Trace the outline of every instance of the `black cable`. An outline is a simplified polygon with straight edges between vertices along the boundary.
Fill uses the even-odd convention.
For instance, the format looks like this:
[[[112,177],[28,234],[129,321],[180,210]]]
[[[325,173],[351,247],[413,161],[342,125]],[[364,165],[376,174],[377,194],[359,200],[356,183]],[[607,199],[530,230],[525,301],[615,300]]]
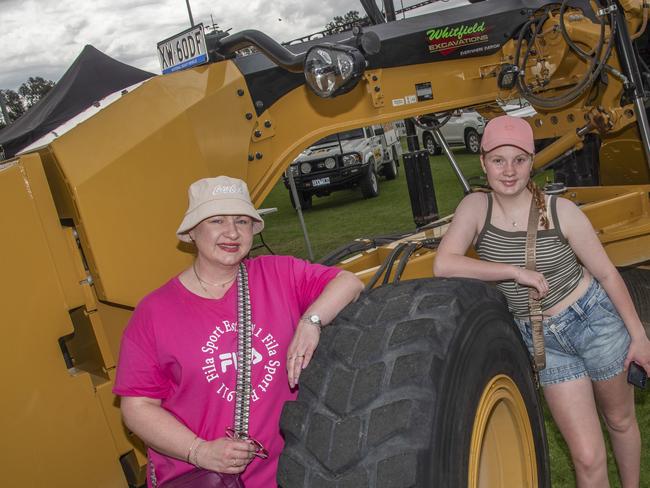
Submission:
[[[395,284],[399,283],[404,270],[410,258],[415,251],[421,247],[419,243],[413,243],[408,245],[408,246],[400,258],[400,260],[394,276],[393,283]]]
[[[391,254],[387,258],[388,263],[382,282],[382,286],[388,283],[393,267],[397,259],[402,253],[409,245],[408,243],[400,243]]]
[[[426,114],[415,118],[416,125],[423,129],[439,129],[443,127],[450,119],[453,114],[453,110],[448,112],[444,112],[440,114]],[[430,125],[422,122],[428,119],[433,120],[433,124]],[[439,115],[442,119],[442,122],[438,117]]]
[[[533,33],[528,42],[528,47],[522,63],[519,62],[523,40],[529,28],[535,21],[531,19],[522,27],[517,40],[515,59],[515,65],[519,68],[521,75],[517,79],[517,87],[520,94],[534,105],[544,109],[552,109],[564,106],[578,99],[588,87],[594,83],[604,68],[613,48],[616,25],[615,17],[610,14],[611,31],[605,54],[601,59],[602,52],[605,41],[605,22],[603,17],[600,18],[601,29],[598,44],[594,50],[594,55],[590,56],[570,40],[564,25],[563,16],[568,0],[563,0],[560,11],[560,27],[569,47],[574,50],[582,57],[587,56],[590,64],[587,73],[573,89],[557,97],[538,97],[525,85],[525,66],[533,44],[541,26],[544,22],[548,13],[548,9],[536,25]],[[608,6],[612,3],[608,0]]]
[[[331,266],[339,262],[347,256],[384,245],[400,239],[406,238],[414,233],[412,232],[408,232],[404,233],[400,233],[376,236],[371,238],[364,238],[355,240],[337,248],[321,258],[318,263]]]
[[[376,243],[372,240],[368,241],[354,241],[338,248],[320,259],[319,263],[324,265],[331,266],[340,261],[347,256],[376,247]]]
[[[605,23],[604,16],[600,16],[601,29],[598,46],[594,50],[594,54],[590,65],[595,67],[591,73],[588,77],[583,78],[583,83],[581,87],[579,83],[573,90],[575,96],[571,97],[571,92],[563,96],[566,98],[572,98],[567,102],[561,104],[565,105],[575,100],[583,94],[585,90],[597,80],[601,72],[607,65],[606,63],[610,56],[613,49],[616,29],[616,20],[614,15],[610,13],[610,37],[606,49],[605,54],[601,59],[602,48],[605,37]],[[570,47],[581,51],[575,43],[571,42]],[[607,7],[611,6],[611,1],[607,0]],[[568,1],[564,0],[563,5]],[[560,18],[563,20],[563,16]],[[566,37],[568,38],[568,33]]]
[[[436,249],[443,238],[439,237],[430,237],[432,238],[427,238],[418,242],[420,246],[428,249]]]
[[[515,64],[519,69],[520,65],[519,60],[521,49],[521,44],[523,43],[523,39],[531,25],[535,23],[535,30],[531,36],[527,43],[527,49],[525,54],[521,63],[522,68],[520,68],[525,70],[526,63],[531,50],[534,44],[535,39],[538,34],[540,26],[540,21],[545,20],[543,15],[537,23],[532,19],[527,22],[522,28],[518,36],[517,46],[515,58]]]
[[[372,289],[383,274],[384,278],[382,284],[387,284],[395,262],[398,256],[402,255],[394,276],[393,283],[398,283],[409,260],[413,253],[419,249],[423,248],[432,249],[436,249],[441,240],[441,237],[432,237],[413,243],[401,243],[396,246],[387,257],[366,285],[363,291],[368,291]],[[406,247],[406,251],[403,254],[401,253]]]
[[[394,257],[397,252],[398,255],[406,244],[405,243],[401,243],[396,246],[382,263],[381,265],[366,285],[363,291],[368,291],[372,289],[387,268],[390,262],[391,268],[394,261]],[[391,270],[387,270],[388,276]]]
[[[561,5],[559,14],[560,20],[560,27],[561,33],[564,39],[568,46],[572,49],[581,57],[586,60],[590,59],[593,55],[597,54],[595,48],[592,54],[588,53],[575,44],[568,34],[564,20],[564,14],[566,10],[567,6],[567,0],[564,0]],[[601,16],[601,31],[600,38],[602,38],[604,34],[604,22]]]

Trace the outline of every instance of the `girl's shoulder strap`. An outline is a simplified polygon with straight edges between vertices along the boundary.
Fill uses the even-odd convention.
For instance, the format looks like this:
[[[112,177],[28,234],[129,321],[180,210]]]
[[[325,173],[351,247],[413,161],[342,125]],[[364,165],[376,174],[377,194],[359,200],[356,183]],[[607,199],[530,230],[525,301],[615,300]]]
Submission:
[[[485,224],[483,225],[486,225],[490,222],[491,218],[492,209],[493,205],[493,201],[492,192],[489,192],[486,194],[487,198],[487,210]]]
[[[554,194],[549,196],[550,211],[554,229],[555,229],[557,234],[564,243],[567,243],[567,240],[563,233],[561,229],[560,223],[557,210],[557,198]]]
[[[493,204],[492,192],[486,192],[487,202],[487,207],[486,216],[483,224],[474,244],[475,248],[479,248],[487,229],[489,222],[490,224]]]

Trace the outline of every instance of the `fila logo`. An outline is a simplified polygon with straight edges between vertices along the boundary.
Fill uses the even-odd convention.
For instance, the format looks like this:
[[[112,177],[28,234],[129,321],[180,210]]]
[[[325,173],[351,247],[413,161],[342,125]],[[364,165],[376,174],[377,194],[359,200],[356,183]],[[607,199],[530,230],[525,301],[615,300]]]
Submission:
[[[237,371],[237,357],[236,353],[225,353],[219,355],[220,364],[222,373],[225,373],[229,367],[234,367]],[[263,359],[261,354],[253,348],[252,351],[252,364],[257,364]]]

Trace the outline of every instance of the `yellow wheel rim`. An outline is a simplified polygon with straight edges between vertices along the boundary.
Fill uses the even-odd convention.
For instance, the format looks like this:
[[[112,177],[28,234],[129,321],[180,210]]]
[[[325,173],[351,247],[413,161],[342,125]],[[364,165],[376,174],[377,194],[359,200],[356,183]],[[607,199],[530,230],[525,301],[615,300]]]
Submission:
[[[537,487],[538,481],[534,439],[525,403],[514,381],[506,375],[497,375],[488,384],[483,392],[477,410],[472,432],[468,482],[468,488],[488,488]]]

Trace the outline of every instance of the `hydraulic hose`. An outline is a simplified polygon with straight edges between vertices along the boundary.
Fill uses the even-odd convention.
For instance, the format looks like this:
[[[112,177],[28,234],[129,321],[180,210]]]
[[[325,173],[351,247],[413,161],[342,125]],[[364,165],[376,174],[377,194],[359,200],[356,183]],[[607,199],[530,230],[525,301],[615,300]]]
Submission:
[[[393,281],[394,284],[399,283],[404,270],[410,258],[416,250],[422,246],[418,243],[411,243],[402,254],[396,270],[395,275]]]
[[[339,262],[346,257],[370,249],[375,248],[406,237],[412,234],[412,232],[402,233],[397,234],[376,236],[371,238],[358,239],[339,247],[326,255],[319,260],[319,263],[330,266]]]
[[[526,63],[539,30],[545,20],[546,14],[539,21],[529,20],[522,28],[518,37],[515,58],[515,64],[519,69],[521,74],[517,79],[517,87],[520,95],[530,101],[533,105],[543,109],[556,109],[567,105],[578,99],[595,81],[606,66],[606,62],[610,55],[614,44],[614,37],[616,30],[616,24],[615,17],[610,14],[610,23],[611,27],[610,38],[603,56],[602,53],[605,42],[605,22],[602,16],[600,20],[601,30],[598,43],[591,55],[580,48],[569,37],[564,24],[564,14],[568,0],[563,0],[560,10],[560,28],[567,45],[583,59],[589,59],[589,67],[586,74],[572,90],[557,97],[540,97],[534,94],[526,85],[524,76]],[[535,22],[535,28],[531,36],[522,62],[520,62],[522,44],[529,27]],[[608,7],[612,2],[608,0]]]
[[[373,276],[365,286],[364,291],[368,291],[372,289],[385,271],[385,276],[390,276],[395,259],[397,258],[407,244],[405,243],[400,243],[395,247],[383,262]],[[385,278],[383,284],[387,284],[388,278]]]

